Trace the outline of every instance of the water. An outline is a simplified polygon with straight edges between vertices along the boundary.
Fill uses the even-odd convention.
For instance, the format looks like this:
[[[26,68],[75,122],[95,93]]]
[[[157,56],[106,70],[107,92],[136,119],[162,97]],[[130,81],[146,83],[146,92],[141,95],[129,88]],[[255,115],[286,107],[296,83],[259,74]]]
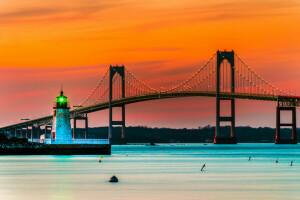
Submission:
[[[200,199],[204,200],[225,199],[265,199],[300,199],[300,145],[251,144],[223,145],[202,144],[198,145],[170,145],[148,146],[141,145],[121,146],[112,146],[112,156],[104,156],[101,163],[98,162],[100,156],[0,156],[0,200],[12,200],[16,199],[29,200],[39,199],[48,200],[56,200],[131,199],[159,199],[163,200],[172,199]],[[108,183],[109,178],[115,174],[119,179],[120,183]],[[207,163],[203,172],[199,171],[204,163]],[[291,159],[295,164],[289,167]],[[274,162],[279,157],[279,164]],[[252,157],[251,161],[247,161],[250,155]]]

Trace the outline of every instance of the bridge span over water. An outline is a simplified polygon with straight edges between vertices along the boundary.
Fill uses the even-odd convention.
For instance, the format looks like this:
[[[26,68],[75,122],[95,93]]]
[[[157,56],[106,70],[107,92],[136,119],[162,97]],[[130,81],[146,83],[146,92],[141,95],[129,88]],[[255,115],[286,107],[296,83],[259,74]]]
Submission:
[[[125,143],[125,106],[132,103],[169,98],[189,97],[196,96],[212,97],[216,99],[216,122],[214,143],[237,143],[235,131],[235,99],[244,99],[264,101],[277,101],[276,118],[276,130],[275,143],[297,143],[296,132],[296,107],[300,107],[300,97],[295,96],[279,89],[275,87],[261,77],[256,73],[233,51],[217,51],[196,73],[187,80],[176,86],[165,90],[158,90],[147,85],[134,76],[125,66],[110,66],[95,88],[85,100],[77,108],[70,111],[71,117],[74,121],[73,138],[76,131],[76,120],[85,120],[85,131],[87,134],[88,120],[87,114],[109,108],[109,126],[108,137],[110,140],[114,139],[112,132],[113,126],[122,126],[122,142]],[[13,124],[0,128],[0,131],[18,136],[19,131],[22,137],[24,127],[27,133],[28,127],[31,127],[31,138],[33,130],[45,125],[47,131],[47,125],[52,124],[53,116],[48,116],[30,120],[20,123]],[[231,116],[220,116],[220,106],[222,101],[230,101],[231,109]],[[292,127],[292,137],[289,139],[282,139],[280,133],[280,127],[287,126]],[[122,107],[122,121],[112,121],[112,111],[113,107]],[[291,111],[292,119],[292,123],[280,123],[280,117],[281,111]],[[231,122],[231,131],[230,135],[225,135],[220,132],[220,128],[221,122]]]

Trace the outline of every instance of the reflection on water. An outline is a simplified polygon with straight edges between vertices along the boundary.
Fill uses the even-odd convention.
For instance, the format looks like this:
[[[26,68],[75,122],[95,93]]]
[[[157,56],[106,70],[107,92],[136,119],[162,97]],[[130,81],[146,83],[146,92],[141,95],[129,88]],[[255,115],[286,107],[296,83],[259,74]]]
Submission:
[[[161,199],[165,200],[170,199],[240,199],[300,199],[300,193],[300,149],[300,145],[251,144],[223,145],[169,145],[147,146],[142,145],[112,146],[112,156],[104,156],[101,163],[97,162],[101,156],[0,156],[0,200],[16,199],[29,200],[35,199],[56,200],[82,199],[86,200],[95,199]],[[108,183],[109,178],[115,174],[119,179],[120,183]],[[204,171],[200,171],[203,163],[207,164]],[[289,166],[292,159],[295,166]],[[247,161],[250,155],[252,157],[251,161]],[[279,162],[275,163],[278,157]]]

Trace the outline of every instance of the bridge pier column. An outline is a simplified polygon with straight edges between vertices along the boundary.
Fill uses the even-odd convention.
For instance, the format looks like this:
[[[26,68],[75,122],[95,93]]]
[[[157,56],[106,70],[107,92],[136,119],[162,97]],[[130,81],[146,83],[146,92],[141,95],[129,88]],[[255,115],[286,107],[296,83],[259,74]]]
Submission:
[[[45,125],[45,134],[47,134],[49,128],[51,134],[52,126],[50,125]]]
[[[37,139],[40,139],[40,126],[38,126],[37,125],[36,130]]]
[[[122,132],[121,139],[121,143],[124,144],[126,143],[125,138],[125,105],[123,105],[122,108]]]
[[[21,133],[20,134],[20,138],[23,138],[23,127],[22,126],[20,127]]]
[[[17,137],[21,138],[22,136],[22,127],[18,129],[17,127]]]
[[[15,137],[17,137],[17,128],[15,128]]]
[[[235,99],[227,98],[221,98],[220,87],[221,83],[220,82],[220,71],[221,63],[225,60],[226,60],[230,63],[231,69],[231,93],[235,93],[235,86],[234,71],[235,73],[234,66],[234,53],[233,51],[229,52],[226,51],[222,52],[218,51],[217,54],[217,68],[216,89],[216,124],[215,131],[214,144],[236,144],[237,142],[237,138],[235,135]],[[231,116],[220,116],[220,106],[221,100],[225,100],[230,101],[231,107]],[[220,133],[220,123],[223,122],[231,122],[231,130],[230,137],[222,136]]]
[[[26,137],[28,140],[28,126],[26,126]]]
[[[88,131],[88,117],[86,113],[85,124],[85,139],[87,139]]]
[[[35,126],[31,125],[31,142],[33,142],[33,133],[34,127]]]
[[[111,104],[110,102],[109,109],[109,125],[108,129],[109,133],[108,134],[108,138],[110,141],[111,144],[112,136],[112,109]]]
[[[76,123],[77,119],[76,121],[76,117],[74,117],[73,120],[73,135],[72,139],[75,139],[76,131],[77,126]]]
[[[296,127],[296,107],[284,107],[278,106],[276,109],[276,131],[275,144],[297,144]],[[291,139],[283,139],[281,136],[280,130],[282,126],[288,126],[292,128],[292,135]],[[292,123],[281,123],[280,117],[281,113],[281,111],[291,111],[292,113]]]

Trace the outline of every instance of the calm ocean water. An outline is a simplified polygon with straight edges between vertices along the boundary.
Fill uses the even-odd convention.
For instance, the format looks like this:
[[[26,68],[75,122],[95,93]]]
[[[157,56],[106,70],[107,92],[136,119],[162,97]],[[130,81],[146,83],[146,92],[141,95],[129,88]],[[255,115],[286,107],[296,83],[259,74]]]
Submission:
[[[0,156],[0,200],[33,200],[37,199],[50,200],[55,200],[132,199],[160,199],[164,200],[173,199],[200,199],[204,200],[239,199],[273,199],[300,199],[300,145],[250,144],[226,145],[201,144],[197,145],[174,145],[168,145],[148,146],[142,145],[112,146],[112,156],[104,156],[101,163],[98,162],[100,156]],[[108,183],[109,178],[115,174],[119,179],[120,183]],[[207,164],[203,172],[199,171],[204,163]],[[278,157],[280,163],[274,163]],[[250,155],[252,157],[251,161],[247,161]],[[291,159],[295,165],[290,166]]]

